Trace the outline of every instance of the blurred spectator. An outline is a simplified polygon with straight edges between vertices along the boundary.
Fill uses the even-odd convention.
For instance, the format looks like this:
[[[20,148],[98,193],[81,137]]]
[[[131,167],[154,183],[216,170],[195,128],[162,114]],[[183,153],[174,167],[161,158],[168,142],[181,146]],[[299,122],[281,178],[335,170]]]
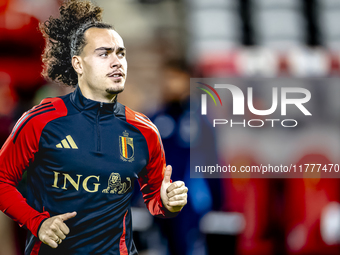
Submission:
[[[160,225],[163,234],[167,241],[168,252],[172,255],[182,255],[196,254],[199,249],[204,254],[206,245],[206,241],[199,229],[199,221],[204,214],[213,209],[220,210],[220,189],[219,180],[191,179],[189,170],[190,162],[190,124],[189,85],[190,83],[186,65],[180,61],[169,61],[164,69],[163,76],[163,99],[164,105],[152,118],[155,124],[158,128],[161,134],[168,164],[172,165],[174,170],[172,176],[173,180],[183,179],[190,190],[192,194],[185,209],[175,218],[162,221],[156,219],[156,223]],[[204,135],[209,137],[209,132]]]

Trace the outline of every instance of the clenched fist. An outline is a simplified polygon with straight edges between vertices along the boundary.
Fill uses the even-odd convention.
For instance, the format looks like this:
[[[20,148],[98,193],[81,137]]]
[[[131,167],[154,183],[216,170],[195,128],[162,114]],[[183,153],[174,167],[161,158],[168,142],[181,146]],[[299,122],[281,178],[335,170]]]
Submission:
[[[172,183],[170,181],[172,172],[172,168],[169,164],[165,169],[164,178],[161,187],[161,198],[164,206],[171,212],[176,212],[181,211],[181,210],[187,203],[187,195],[188,189],[183,181],[176,181]]]
[[[73,213],[67,213],[55,216],[48,219],[43,222],[39,230],[38,236],[39,238],[43,243],[48,245],[53,248],[57,248],[59,244],[61,244],[62,240],[64,240],[69,233],[70,231],[66,224],[64,222],[71,218],[75,217],[77,213],[75,212],[71,212]]]

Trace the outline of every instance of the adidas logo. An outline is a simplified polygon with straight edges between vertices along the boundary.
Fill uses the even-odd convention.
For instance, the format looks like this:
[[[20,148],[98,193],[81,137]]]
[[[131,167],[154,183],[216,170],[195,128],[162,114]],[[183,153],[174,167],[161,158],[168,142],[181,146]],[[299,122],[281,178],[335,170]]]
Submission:
[[[60,144],[59,142],[56,146],[58,148],[63,148],[70,149],[70,148],[74,149],[78,149],[78,148],[72,137],[69,135],[65,137],[67,138],[65,139],[63,139]]]

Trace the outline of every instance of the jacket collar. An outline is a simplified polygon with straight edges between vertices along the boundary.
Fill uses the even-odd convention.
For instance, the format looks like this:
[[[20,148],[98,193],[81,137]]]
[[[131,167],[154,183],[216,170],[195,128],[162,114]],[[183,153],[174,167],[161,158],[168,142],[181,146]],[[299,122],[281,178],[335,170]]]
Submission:
[[[101,114],[111,114],[115,112],[117,108],[117,95],[115,98],[113,102],[111,103],[105,103],[97,101],[92,100],[85,97],[83,95],[78,85],[77,86],[74,92],[72,93],[71,94],[70,99],[71,97],[71,102],[81,111],[89,111],[93,110],[98,111],[99,107],[100,109]]]

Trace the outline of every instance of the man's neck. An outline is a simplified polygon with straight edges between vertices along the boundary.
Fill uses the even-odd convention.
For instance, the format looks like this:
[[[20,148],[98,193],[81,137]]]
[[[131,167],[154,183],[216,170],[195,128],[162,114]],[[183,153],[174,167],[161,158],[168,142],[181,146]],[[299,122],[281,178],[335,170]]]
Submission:
[[[88,99],[95,101],[107,103],[113,103],[116,96],[116,94],[102,93],[97,93],[93,91],[87,87],[80,84],[79,83],[79,87],[81,91],[83,96]]]

